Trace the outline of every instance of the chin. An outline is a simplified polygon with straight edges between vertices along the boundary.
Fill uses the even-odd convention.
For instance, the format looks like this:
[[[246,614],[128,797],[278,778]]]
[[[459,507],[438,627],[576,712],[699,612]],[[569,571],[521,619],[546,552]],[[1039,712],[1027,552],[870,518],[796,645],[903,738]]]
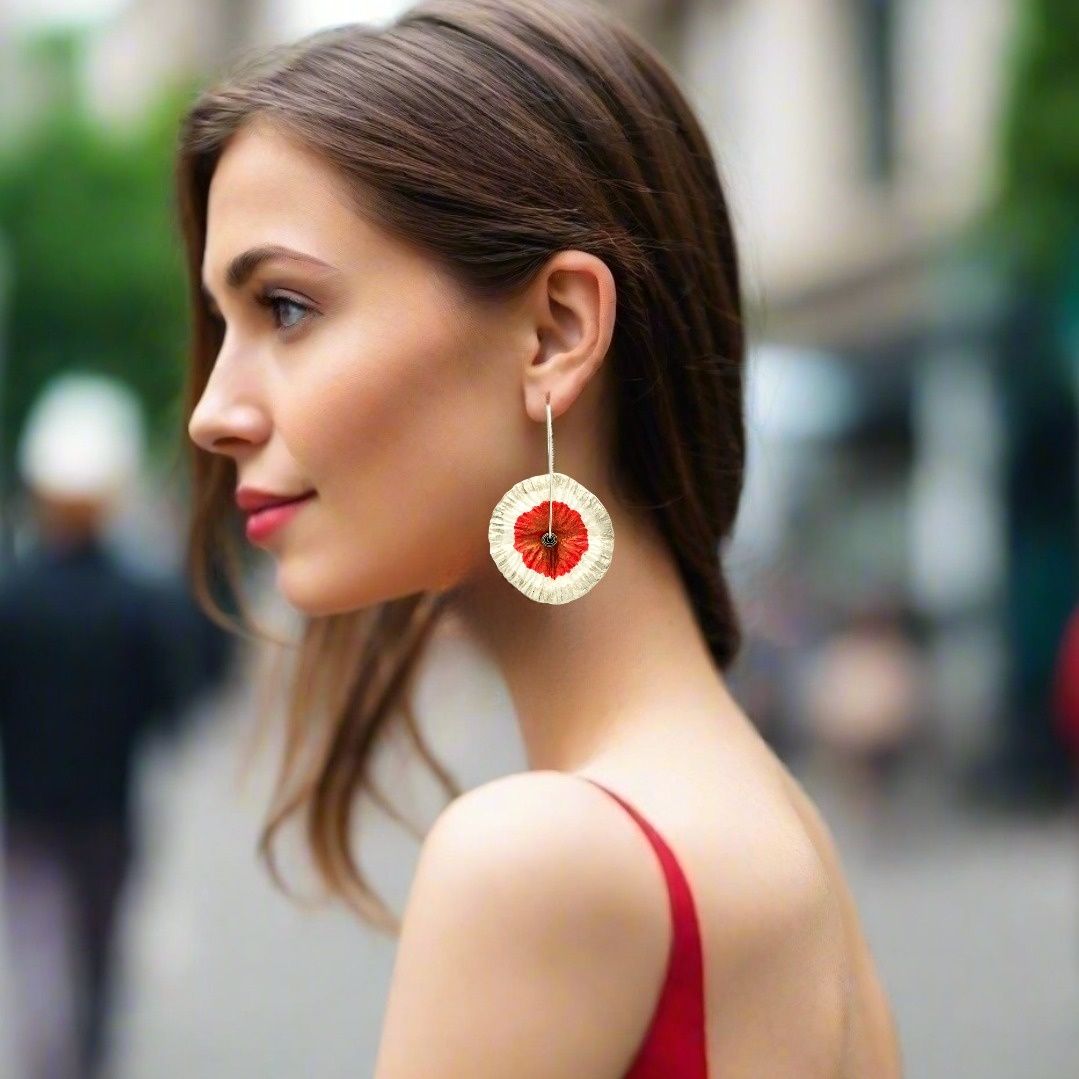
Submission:
[[[395,598],[373,587],[365,587],[362,581],[344,582],[317,572],[311,572],[310,567],[290,566],[286,558],[278,566],[276,582],[278,590],[287,603],[301,613],[310,617],[324,617],[355,612]]]
[[[301,613],[313,617],[322,617],[346,612],[356,607],[347,601],[342,589],[323,576],[299,565],[291,566],[286,559],[278,563],[276,582],[278,591],[287,603]]]

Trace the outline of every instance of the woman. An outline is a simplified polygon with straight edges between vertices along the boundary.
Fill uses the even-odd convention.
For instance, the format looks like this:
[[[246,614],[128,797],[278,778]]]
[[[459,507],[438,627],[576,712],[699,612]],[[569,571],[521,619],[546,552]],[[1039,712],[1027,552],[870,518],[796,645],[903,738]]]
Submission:
[[[280,782],[261,848],[283,821],[300,812],[324,880],[373,922],[401,932],[375,1073],[377,1079],[628,1076],[873,1077],[898,1075],[895,1029],[830,838],[816,811],[728,693],[723,674],[739,653],[740,627],[717,554],[733,525],[743,477],[743,332],[734,244],[714,161],[696,118],[654,52],[597,9],[549,0],[429,0],[385,28],[338,27],[256,60],[194,104],[183,128],[177,178],[196,317],[188,402],[196,503],[190,561],[198,578],[219,562],[236,502],[249,513],[247,537],[272,553],[280,593],[308,619],[298,656]],[[511,693],[530,768],[462,793],[424,745],[407,700],[426,640],[441,618],[452,615],[497,662]],[[356,798],[376,791],[370,763],[389,731],[403,728],[454,796],[426,837],[401,923],[376,901],[347,842]]]

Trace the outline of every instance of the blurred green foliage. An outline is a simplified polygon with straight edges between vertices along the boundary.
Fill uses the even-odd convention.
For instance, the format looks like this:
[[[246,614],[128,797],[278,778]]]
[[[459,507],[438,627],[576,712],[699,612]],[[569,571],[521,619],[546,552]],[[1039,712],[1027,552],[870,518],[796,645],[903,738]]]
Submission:
[[[1079,243],[1079,4],[1074,0],[1022,0],[1013,54],[1011,84],[1005,111],[1003,141],[1001,218],[1023,274],[1044,281],[1068,273]]]
[[[81,46],[77,35],[67,31],[33,43],[34,66],[45,65],[50,102],[18,141],[0,151],[0,240],[8,265],[8,289],[0,304],[2,345],[5,354],[2,423],[5,459],[9,461],[27,411],[37,393],[52,376],[71,367],[114,375],[126,381],[144,402],[151,453],[174,457],[186,330],[186,287],[173,201],[172,158],[179,116],[193,87],[171,87],[152,103],[134,125],[118,130],[95,120],[79,98],[74,72]]]

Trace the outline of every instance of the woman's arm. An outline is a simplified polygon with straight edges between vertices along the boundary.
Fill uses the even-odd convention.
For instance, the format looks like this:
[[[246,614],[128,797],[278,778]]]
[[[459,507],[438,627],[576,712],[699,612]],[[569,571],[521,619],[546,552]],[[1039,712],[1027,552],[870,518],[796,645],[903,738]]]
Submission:
[[[465,793],[442,812],[424,843],[405,912],[376,1067],[376,1079],[545,1079],[622,1076],[647,1028],[665,970],[671,934],[666,890],[658,862],[619,813],[600,806],[596,791],[579,779],[549,771],[534,771],[501,778]]]

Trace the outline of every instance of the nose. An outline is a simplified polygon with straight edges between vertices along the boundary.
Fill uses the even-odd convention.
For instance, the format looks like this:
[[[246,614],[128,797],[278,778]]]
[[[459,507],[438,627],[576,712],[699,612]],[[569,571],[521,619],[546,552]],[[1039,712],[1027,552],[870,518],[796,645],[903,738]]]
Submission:
[[[211,377],[189,420],[188,433],[193,442],[206,451],[228,455],[236,453],[265,441],[270,432],[270,421],[265,408],[251,396],[229,391],[225,385]]]

